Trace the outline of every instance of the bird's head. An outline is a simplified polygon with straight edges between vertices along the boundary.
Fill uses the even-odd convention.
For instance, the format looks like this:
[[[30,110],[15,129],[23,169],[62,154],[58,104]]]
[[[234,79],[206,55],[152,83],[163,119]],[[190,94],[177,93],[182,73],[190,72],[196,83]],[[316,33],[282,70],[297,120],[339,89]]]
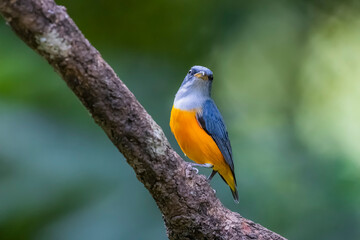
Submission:
[[[211,70],[205,67],[201,66],[193,66],[189,71],[184,80],[183,83],[204,84],[206,85],[211,84],[211,83],[213,79],[213,74]]]
[[[213,74],[211,70],[205,67],[201,66],[193,66],[188,72],[179,90],[186,90],[186,92],[191,91],[189,92],[196,91],[194,92],[200,91],[204,93],[205,94],[206,93],[210,95],[211,87],[213,79]]]
[[[205,67],[201,66],[193,66],[189,71],[186,77],[195,81],[198,80],[208,81],[212,81],[213,79],[213,74],[211,70]]]
[[[189,71],[185,77],[176,95],[174,102],[175,106],[182,109],[193,109],[201,106],[203,102],[210,98],[211,89],[213,78],[213,74],[211,70],[205,67],[201,66],[193,66]]]

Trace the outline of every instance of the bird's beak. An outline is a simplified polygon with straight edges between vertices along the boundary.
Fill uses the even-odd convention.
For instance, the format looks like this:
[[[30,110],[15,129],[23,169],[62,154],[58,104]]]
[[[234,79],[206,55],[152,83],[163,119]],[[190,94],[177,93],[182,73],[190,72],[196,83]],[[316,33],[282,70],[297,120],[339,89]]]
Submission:
[[[204,71],[199,71],[201,72],[196,73],[194,76],[203,80],[209,80],[208,76],[206,75]]]

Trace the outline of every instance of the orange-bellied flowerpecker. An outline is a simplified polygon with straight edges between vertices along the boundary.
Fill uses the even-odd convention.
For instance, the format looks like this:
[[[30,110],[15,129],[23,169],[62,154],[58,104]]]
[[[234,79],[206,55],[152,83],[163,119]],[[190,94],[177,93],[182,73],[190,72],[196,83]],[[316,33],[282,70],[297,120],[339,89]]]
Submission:
[[[211,96],[211,90],[213,78],[213,72],[206,67],[198,66],[193,66],[188,72],[175,97],[170,119],[170,127],[180,147],[187,157],[195,162],[195,166],[211,167],[213,170],[208,179],[210,180],[217,172],[229,186],[233,195],[234,201],[238,203],[238,193],[236,187],[236,180],[234,172],[234,166],[232,158],[232,150],[226,128],[222,117]]]

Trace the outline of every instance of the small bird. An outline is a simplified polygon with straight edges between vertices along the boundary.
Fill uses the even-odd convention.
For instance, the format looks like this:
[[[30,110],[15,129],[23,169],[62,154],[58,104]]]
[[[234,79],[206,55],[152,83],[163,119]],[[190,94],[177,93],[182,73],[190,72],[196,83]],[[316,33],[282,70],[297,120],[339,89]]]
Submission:
[[[179,89],[175,97],[170,119],[170,127],[181,149],[188,158],[194,161],[193,166],[199,166],[213,168],[212,174],[208,177],[209,182],[217,172],[219,173],[223,180],[229,185],[235,202],[238,203],[238,193],[236,187],[236,180],[234,172],[234,166],[232,158],[232,150],[226,128],[222,117],[215,103],[211,97],[211,90],[213,78],[213,72],[204,66],[193,66],[188,72]]]

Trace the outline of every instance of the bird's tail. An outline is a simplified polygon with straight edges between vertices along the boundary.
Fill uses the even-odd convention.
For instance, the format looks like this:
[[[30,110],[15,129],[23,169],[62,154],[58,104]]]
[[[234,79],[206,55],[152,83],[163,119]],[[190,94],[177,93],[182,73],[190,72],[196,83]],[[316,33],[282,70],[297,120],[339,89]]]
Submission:
[[[234,189],[233,190],[230,186],[230,190],[231,190],[234,201],[234,202],[238,204],[239,202],[238,192],[236,188],[236,185]]]
[[[236,184],[236,180],[234,175],[232,171],[230,171],[230,170],[225,173],[227,174],[222,175],[220,171],[219,174],[224,181],[228,184],[232,193],[233,198],[235,203],[239,203],[238,190],[237,192]]]

